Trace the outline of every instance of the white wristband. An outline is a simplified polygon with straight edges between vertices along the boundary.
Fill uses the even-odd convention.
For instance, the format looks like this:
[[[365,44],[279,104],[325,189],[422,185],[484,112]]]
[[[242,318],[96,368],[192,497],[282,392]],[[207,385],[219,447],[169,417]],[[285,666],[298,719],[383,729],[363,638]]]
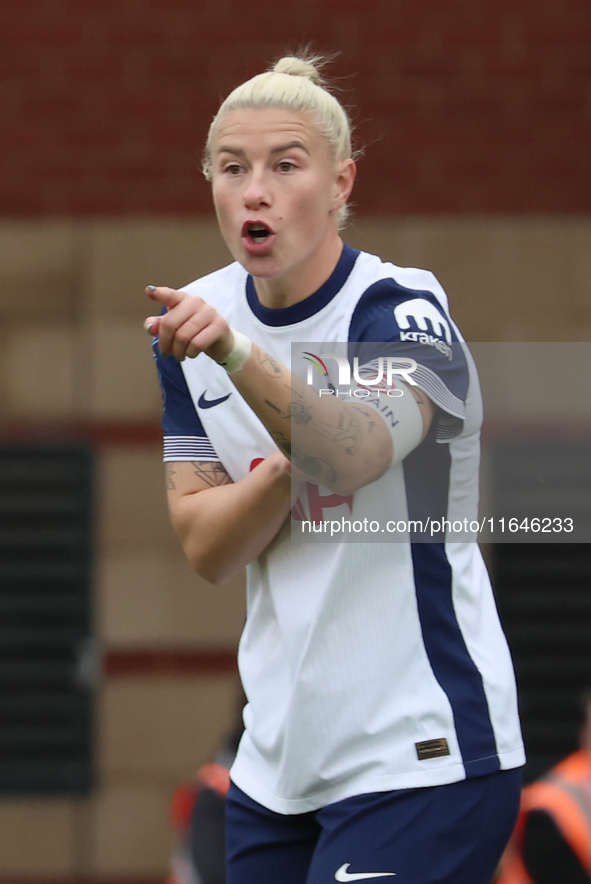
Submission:
[[[244,366],[250,355],[252,347],[252,341],[245,335],[233,328],[230,328],[234,341],[233,347],[229,354],[221,361],[218,364],[225,368],[226,372],[231,375],[241,370]]]

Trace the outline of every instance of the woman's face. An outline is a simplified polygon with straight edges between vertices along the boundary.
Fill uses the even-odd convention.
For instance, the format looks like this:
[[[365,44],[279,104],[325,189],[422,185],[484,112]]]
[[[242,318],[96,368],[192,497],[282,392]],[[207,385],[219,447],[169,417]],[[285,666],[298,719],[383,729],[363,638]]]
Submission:
[[[330,146],[307,113],[275,108],[263,109],[241,109],[228,112],[219,121],[211,149],[213,197],[221,232],[232,254],[253,276],[264,279],[276,279],[298,273],[303,266],[321,262],[327,246],[339,241],[335,211],[345,204],[352,187],[355,168],[351,160],[335,162]]]

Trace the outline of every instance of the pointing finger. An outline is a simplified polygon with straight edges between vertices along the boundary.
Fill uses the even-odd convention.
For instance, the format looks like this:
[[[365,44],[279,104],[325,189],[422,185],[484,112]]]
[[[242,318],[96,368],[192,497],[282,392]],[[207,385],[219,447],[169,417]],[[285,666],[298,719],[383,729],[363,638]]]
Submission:
[[[185,292],[176,290],[169,287],[146,286],[146,292],[151,299],[156,301],[165,306],[172,308],[189,296]]]

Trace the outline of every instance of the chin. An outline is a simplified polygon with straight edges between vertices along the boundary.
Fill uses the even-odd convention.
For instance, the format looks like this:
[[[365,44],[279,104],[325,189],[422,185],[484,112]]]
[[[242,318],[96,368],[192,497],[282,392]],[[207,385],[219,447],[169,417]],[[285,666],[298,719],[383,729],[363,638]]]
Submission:
[[[271,279],[281,275],[281,271],[272,260],[270,257],[254,257],[250,255],[245,255],[242,259],[238,259],[247,272],[254,277],[265,279]]]

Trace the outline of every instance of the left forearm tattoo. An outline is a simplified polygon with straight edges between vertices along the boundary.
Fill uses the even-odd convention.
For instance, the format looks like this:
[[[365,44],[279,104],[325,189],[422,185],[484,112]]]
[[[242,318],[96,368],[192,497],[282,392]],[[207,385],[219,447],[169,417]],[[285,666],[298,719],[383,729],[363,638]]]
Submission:
[[[279,448],[291,461],[294,466],[311,478],[317,480],[322,477],[325,482],[330,483],[336,482],[337,476],[333,466],[325,460],[317,457],[308,455],[298,450],[283,433],[271,433],[272,437]]]
[[[262,367],[267,375],[276,378],[278,378],[282,376],[284,370],[280,363],[273,357],[269,354],[257,347],[255,353],[256,358],[258,362]]]

